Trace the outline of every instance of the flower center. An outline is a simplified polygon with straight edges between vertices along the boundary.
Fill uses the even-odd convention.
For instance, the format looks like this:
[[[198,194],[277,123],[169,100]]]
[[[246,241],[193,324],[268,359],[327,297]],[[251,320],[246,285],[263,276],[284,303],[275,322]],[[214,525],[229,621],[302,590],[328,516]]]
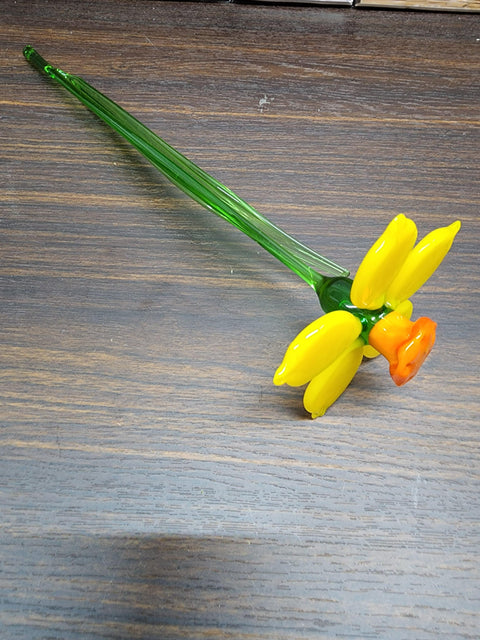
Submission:
[[[317,292],[322,308],[327,312],[339,309],[348,311],[361,320],[363,330],[361,336],[365,344],[369,344],[386,357],[390,364],[390,376],[399,387],[415,376],[434,345],[436,324],[428,318],[420,318],[414,323],[399,313],[385,306],[376,310],[361,309],[352,304],[349,296],[352,283],[352,279],[340,277],[329,279]]]
[[[389,313],[393,310],[385,306],[375,310],[362,309],[354,305],[350,299],[350,291],[353,283],[352,279],[344,277],[329,278],[317,292],[322,309],[327,313],[339,309],[345,310],[351,313],[360,320],[362,327],[362,331],[361,336],[365,343],[368,344],[369,335],[374,326]]]

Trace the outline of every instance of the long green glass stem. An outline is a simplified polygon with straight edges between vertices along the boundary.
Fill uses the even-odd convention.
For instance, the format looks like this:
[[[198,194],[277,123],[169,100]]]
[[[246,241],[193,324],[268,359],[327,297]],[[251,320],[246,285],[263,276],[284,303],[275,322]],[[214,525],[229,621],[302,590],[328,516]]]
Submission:
[[[126,111],[81,78],[50,65],[31,45],[24,48],[24,55],[34,68],[57,81],[106,123],[125,138],[173,183],[185,193],[200,204],[231,223],[267,250],[293,271],[318,292],[326,282],[332,278],[349,276],[349,271],[313,251],[280,229],[224,185],[205,172],[172,147]]]

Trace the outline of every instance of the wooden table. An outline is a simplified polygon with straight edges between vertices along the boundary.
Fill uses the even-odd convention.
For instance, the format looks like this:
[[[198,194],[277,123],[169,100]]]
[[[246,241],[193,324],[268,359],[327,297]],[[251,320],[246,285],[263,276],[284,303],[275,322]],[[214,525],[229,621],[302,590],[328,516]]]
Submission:
[[[43,1],[2,2],[1,193],[1,295],[0,638],[7,640],[141,639],[284,640],[332,638],[414,640],[477,638],[479,631],[479,405],[478,401],[479,97],[480,21],[474,15],[211,3]],[[27,42],[60,67],[83,76],[289,232],[352,271],[389,220],[401,211],[415,219],[421,234],[459,218],[464,226],[443,266],[414,298],[416,316],[427,315],[439,321],[437,346],[416,379],[400,390],[392,384],[382,358],[365,364],[343,397],[320,419],[312,421],[302,409],[301,390],[273,386],[271,380],[288,342],[321,312],[310,288],[237,230],[183,196],[134,151],[61,88],[36,73],[21,56]]]

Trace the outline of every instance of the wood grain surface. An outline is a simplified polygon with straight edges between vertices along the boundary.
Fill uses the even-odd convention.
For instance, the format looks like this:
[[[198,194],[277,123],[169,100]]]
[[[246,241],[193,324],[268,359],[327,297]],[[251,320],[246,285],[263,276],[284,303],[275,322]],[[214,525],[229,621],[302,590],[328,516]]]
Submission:
[[[478,324],[480,22],[472,15],[206,3],[131,1],[4,0],[1,4],[1,185],[0,514],[0,637],[6,640],[193,639],[302,639],[473,640],[479,636],[479,465]],[[459,218],[464,227],[445,263],[414,299],[416,316],[427,315],[438,321],[437,346],[415,381],[396,389],[380,359],[366,363],[342,398],[320,419],[312,421],[301,408],[301,389],[275,388],[270,380],[288,342],[320,312],[314,295],[306,285],[241,233],[184,197],[127,145],[63,90],[37,74],[23,59],[22,47],[29,42],[54,64],[85,78],[295,236],[353,271],[387,222],[400,211],[416,219],[421,234]]]
[[[441,11],[455,11],[480,12],[480,0],[356,0],[355,6],[360,8],[367,7],[388,7],[394,9],[415,9]]]

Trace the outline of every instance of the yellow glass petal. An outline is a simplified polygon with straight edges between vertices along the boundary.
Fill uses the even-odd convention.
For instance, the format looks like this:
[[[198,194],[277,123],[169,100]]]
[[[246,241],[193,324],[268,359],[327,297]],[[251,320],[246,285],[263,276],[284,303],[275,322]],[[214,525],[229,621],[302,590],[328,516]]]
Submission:
[[[365,357],[371,359],[376,357],[381,354],[380,353],[380,352],[373,348],[371,345],[367,344],[368,345],[364,345],[363,352],[363,357]]]
[[[333,363],[314,378],[307,387],[304,396],[304,408],[315,418],[324,415],[325,411],[333,404],[348,386],[358,369],[362,360],[364,343],[360,337],[336,359]]]
[[[391,221],[383,233],[370,249],[363,260],[354,279],[350,296],[354,305],[360,308],[371,309],[379,309],[386,301],[386,291],[400,269],[404,261],[415,244],[417,233],[416,224],[401,213]]]
[[[405,300],[404,300],[399,304],[395,307],[395,311],[400,314],[407,319],[410,320],[413,313],[413,305],[411,301],[407,299]]]
[[[362,331],[362,326],[360,320],[347,311],[337,310],[326,314],[313,322],[300,332],[288,347],[281,365],[277,370],[273,380],[274,384],[279,385],[286,383],[291,386],[300,386],[308,382],[321,371],[326,368],[356,340]]]
[[[396,308],[400,302],[409,298],[423,285],[438,267],[448,252],[461,226],[460,220],[448,226],[436,229],[423,238],[408,255],[402,267],[388,289],[386,300],[389,305]]]

